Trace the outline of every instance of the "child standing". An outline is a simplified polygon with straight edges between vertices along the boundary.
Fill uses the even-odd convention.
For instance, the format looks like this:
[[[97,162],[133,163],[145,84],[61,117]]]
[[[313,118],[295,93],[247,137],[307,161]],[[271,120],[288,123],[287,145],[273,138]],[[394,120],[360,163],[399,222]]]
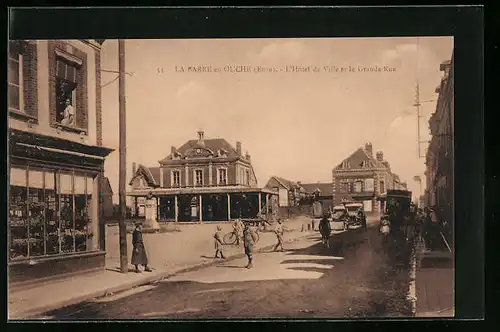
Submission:
[[[222,247],[223,245],[221,232],[222,230],[221,226],[217,226],[217,230],[214,236],[215,254],[215,258],[218,258],[219,252],[221,257],[223,259],[225,258],[222,251]]]

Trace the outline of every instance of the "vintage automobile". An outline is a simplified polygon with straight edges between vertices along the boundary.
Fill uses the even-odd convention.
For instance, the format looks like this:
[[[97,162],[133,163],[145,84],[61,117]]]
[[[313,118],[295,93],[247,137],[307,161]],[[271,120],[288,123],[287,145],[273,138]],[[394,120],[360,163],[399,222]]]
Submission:
[[[347,210],[344,205],[340,205],[333,208],[331,225],[332,227],[332,231],[342,231],[347,230],[348,226],[348,220],[343,217],[347,214]]]
[[[364,216],[364,213],[363,204],[354,202],[355,203],[345,203],[344,205],[347,211],[347,213],[349,217],[348,224],[348,228],[359,228],[363,226],[363,220],[359,219],[358,214],[359,209],[363,212],[363,216],[366,220],[366,216]]]

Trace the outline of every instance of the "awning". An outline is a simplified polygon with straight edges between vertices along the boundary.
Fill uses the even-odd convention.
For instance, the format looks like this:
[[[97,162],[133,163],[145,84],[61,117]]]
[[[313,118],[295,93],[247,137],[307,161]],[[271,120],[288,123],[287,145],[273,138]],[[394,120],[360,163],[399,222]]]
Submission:
[[[232,193],[236,194],[240,193],[242,194],[261,193],[274,195],[278,197],[278,193],[270,189],[264,188],[255,188],[243,187],[227,186],[225,187],[203,187],[195,188],[197,187],[185,188],[159,188],[136,190],[127,193],[127,196],[146,196],[151,193],[152,195],[159,196],[184,195],[209,194],[223,194]]]

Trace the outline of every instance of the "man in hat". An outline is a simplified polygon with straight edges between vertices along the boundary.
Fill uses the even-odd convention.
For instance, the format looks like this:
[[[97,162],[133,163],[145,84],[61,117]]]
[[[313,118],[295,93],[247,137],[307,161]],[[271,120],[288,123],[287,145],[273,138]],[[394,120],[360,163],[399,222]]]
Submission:
[[[135,272],[140,274],[139,265],[143,265],[146,272],[153,272],[148,266],[148,260],[146,252],[142,235],[142,226],[140,223],[136,223],[134,233],[133,231],[132,238],[133,250],[131,262],[135,267]]]
[[[280,248],[282,249],[279,251],[284,251],[283,246],[283,236],[284,232],[281,219],[278,219],[277,224],[274,231],[277,237],[278,242],[274,248],[274,251],[277,251],[279,247]]]
[[[253,253],[257,240],[257,236],[253,230],[249,227],[248,223],[247,222],[244,227],[243,235],[244,247],[245,253],[248,259],[248,263],[246,267],[248,269],[253,267]]]
[[[222,229],[221,226],[217,226],[217,230],[214,235],[214,239],[215,253],[215,258],[218,258],[219,252],[221,257],[223,259],[225,258],[222,251],[223,244],[222,239],[222,232],[221,234]]]
[[[323,217],[320,221],[319,226],[319,230],[322,237],[322,244],[328,248],[330,247],[329,240],[332,231],[330,222],[328,218],[328,213],[323,213]]]

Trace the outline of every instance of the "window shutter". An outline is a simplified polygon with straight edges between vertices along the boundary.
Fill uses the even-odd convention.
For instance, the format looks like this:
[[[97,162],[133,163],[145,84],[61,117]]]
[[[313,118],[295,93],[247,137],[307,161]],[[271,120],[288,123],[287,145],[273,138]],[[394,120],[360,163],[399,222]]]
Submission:
[[[83,129],[88,130],[88,109],[87,76],[87,57],[86,53],[75,48],[74,51],[75,56],[83,60],[82,66],[77,70],[76,75],[77,88],[76,89],[76,126]]]
[[[36,43],[25,43],[23,58],[23,79],[24,101],[24,107],[26,114],[36,118],[38,114],[38,101],[37,74],[37,47]]]

